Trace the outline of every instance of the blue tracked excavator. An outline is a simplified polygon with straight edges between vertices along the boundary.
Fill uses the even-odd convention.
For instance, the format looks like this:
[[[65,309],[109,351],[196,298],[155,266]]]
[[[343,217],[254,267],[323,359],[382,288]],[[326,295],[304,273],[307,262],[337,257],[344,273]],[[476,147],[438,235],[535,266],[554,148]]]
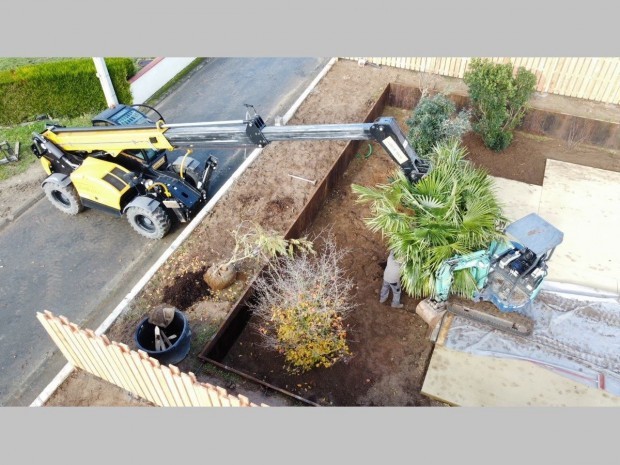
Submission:
[[[486,323],[498,329],[518,334],[527,335],[531,333],[533,322],[522,313],[536,297],[542,288],[545,279],[548,273],[548,263],[556,247],[563,241],[563,233],[534,212],[506,226],[504,231],[508,240],[501,242],[493,242],[487,249],[451,258],[442,263],[436,274],[434,295],[418,304],[417,313],[434,313],[442,316],[445,311]],[[469,270],[477,288],[469,298],[474,302],[489,302],[494,305],[479,307],[450,299],[450,293],[455,271]]]

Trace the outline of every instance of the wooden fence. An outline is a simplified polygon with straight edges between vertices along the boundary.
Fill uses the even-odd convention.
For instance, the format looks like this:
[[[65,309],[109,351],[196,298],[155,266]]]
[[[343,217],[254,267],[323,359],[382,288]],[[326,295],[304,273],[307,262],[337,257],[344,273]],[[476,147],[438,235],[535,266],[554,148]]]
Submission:
[[[60,350],[71,364],[101,378],[159,406],[199,406],[204,407],[223,406],[259,407],[243,395],[231,395],[223,388],[206,383],[199,383],[193,373],[183,373],[174,365],[164,366],[144,352],[131,350],[124,344],[110,341],[104,336],[98,336],[91,330],[83,330],[62,316],[56,317],[49,310],[43,313],[37,312],[37,317]]]
[[[535,74],[537,78],[536,91],[541,92],[580,98],[607,103],[620,104],[620,57],[528,57],[524,58],[514,57],[494,57],[490,60],[496,63],[507,63],[512,62],[515,68],[522,66]],[[389,66],[459,78],[463,78],[471,57],[363,57],[369,62]],[[346,57],[358,61],[361,57]]]

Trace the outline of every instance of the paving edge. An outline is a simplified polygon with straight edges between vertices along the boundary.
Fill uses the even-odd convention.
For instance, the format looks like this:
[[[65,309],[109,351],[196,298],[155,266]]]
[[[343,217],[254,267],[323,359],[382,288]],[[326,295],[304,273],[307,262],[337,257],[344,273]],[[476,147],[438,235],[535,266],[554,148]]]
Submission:
[[[45,196],[43,193],[40,193],[23,204],[16,208],[15,212],[12,213],[11,218],[4,218],[0,219],[0,232],[7,226],[14,221]]]
[[[198,214],[185,228],[182,232],[116,307],[100,326],[95,330],[95,334],[102,335],[113,323],[133,299],[143,288],[165,262],[180,246],[229,189],[234,183],[253,162],[263,150],[259,148],[254,150]],[[48,385],[30,405],[30,407],[42,407],[73,371],[74,367],[68,362]],[[310,93],[338,60],[338,58],[332,58],[295,102],[283,118],[283,124],[287,123]]]

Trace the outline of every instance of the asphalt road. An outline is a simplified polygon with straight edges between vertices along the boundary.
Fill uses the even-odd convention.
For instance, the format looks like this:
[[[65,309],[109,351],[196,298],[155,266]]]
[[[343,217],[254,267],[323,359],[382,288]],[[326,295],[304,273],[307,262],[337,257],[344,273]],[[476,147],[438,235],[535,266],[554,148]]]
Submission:
[[[109,216],[99,211],[87,210],[75,217],[68,217],[53,207],[46,199],[42,199],[0,232],[0,406],[28,406],[49,383],[66,362],[36,318],[36,312],[47,309],[86,328],[96,329],[184,228],[181,224],[161,241],[151,241],[136,234],[125,220]],[[272,125],[275,116],[283,115],[324,66],[329,58],[215,58],[203,63],[178,84],[156,106],[168,123],[231,120],[243,119],[246,110],[243,103],[252,104],[267,123]],[[193,156],[202,160],[211,153],[220,161],[209,189],[213,194],[242,162],[246,154],[243,150],[194,151]]]

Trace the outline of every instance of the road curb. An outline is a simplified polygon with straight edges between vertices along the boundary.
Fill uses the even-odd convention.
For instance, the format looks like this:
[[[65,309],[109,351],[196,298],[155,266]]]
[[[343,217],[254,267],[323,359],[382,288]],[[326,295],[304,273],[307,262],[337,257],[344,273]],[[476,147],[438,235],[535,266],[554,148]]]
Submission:
[[[11,219],[5,218],[0,219],[0,232],[7,226],[18,218],[40,200],[45,196],[42,192],[18,207],[16,209],[11,215]]]
[[[125,297],[121,301],[99,327],[95,330],[95,334],[100,335],[104,333],[120,315],[127,306],[171,255],[176,251],[198,225],[243,173],[254,161],[262,151],[262,147],[254,150],[198,214],[159,258]],[[68,362],[30,405],[30,407],[42,407],[75,368]],[[338,59],[333,57],[296,101],[282,119],[284,123],[288,121],[307,97]]]

